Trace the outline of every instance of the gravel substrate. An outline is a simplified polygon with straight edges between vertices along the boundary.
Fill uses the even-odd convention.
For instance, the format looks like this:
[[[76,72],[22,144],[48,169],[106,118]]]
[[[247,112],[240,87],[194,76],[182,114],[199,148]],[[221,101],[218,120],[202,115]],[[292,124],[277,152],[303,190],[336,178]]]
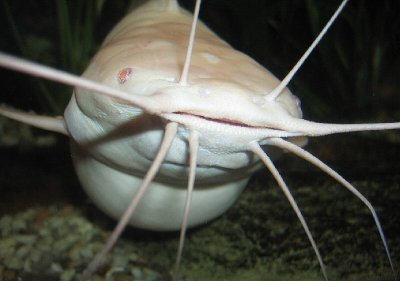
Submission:
[[[78,280],[84,268],[101,248],[106,237],[107,233],[86,220],[79,211],[71,206],[58,207],[53,205],[46,208],[33,208],[27,211],[14,215],[3,216],[0,220],[1,239],[0,244],[0,275],[4,281],[19,280],[56,280],[65,281]],[[143,280],[150,281],[163,280],[162,274],[146,266],[146,261],[142,259],[135,253],[135,249],[133,243],[125,243],[122,239],[113,250],[99,274],[94,276],[92,280]]]
[[[183,272],[181,280],[207,281],[236,280],[264,281],[269,280],[322,280],[314,253],[295,216],[279,190],[271,186],[265,188],[259,186],[250,188],[242,196],[238,203],[223,217],[204,227],[189,231],[183,261]],[[113,222],[105,217],[92,220],[89,212],[68,204],[29,208],[19,213],[4,215],[0,218],[0,280],[9,281],[79,280],[84,269],[101,247],[110,232]],[[345,192],[341,192],[339,186],[320,182],[319,187],[302,185],[297,189],[296,193],[326,263],[331,280],[364,280],[375,281],[392,280],[386,256],[369,213],[360,203]],[[109,255],[106,264],[93,276],[92,280],[119,280],[170,281],[176,251],[178,234],[154,234],[128,229]],[[395,264],[399,263],[400,248],[398,214],[391,213],[400,199],[398,177],[380,183],[356,182],[358,186],[369,198],[373,197],[384,226]],[[335,202],[329,204],[323,203],[331,201],[331,196],[336,198]]]

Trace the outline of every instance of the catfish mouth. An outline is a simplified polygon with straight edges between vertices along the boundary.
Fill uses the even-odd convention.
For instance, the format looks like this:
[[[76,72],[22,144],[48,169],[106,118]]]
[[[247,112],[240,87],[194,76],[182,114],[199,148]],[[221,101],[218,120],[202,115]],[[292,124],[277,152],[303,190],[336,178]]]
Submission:
[[[207,134],[209,133],[214,136],[219,135],[223,138],[230,139],[235,138],[243,144],[247,144],[253,141],[258,141],[273,137],[291,137],[304,136],[304,134],[300,132],[295,132],[287,131],[267,126],[253,126],[239,121],[226,118],[217,118],[180,111],[174,111],[176,112],[164,113],[159,114],[160,117],[169,121],[178,123],[189,130],[200,131]]]
[[[205,120],[212,122],[217,123],[234,126],[240,127],[253,128],[262,128],[264,127],[259,127],[251,126],[242,122],[236,120],[232,120],[227,118],[214,118],[201,115],[184,112],[179,111],[177,112],[173,112],[173,114],[190,116]]]

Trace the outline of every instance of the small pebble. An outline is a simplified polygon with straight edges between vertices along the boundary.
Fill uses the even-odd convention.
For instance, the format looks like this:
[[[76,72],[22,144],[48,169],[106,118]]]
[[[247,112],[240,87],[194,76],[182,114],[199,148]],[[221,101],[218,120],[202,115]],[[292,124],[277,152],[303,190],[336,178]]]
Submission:
[[[73,269],[68,269],[68,270],[63,271],[60,277],[60,281],[68,281],[72,280],[76,273],[77,272]]]
[[[62,266],[58,263],[52,263],[50,267],[50,270],[55,273],[59,273],[64,271],[63,270]]]

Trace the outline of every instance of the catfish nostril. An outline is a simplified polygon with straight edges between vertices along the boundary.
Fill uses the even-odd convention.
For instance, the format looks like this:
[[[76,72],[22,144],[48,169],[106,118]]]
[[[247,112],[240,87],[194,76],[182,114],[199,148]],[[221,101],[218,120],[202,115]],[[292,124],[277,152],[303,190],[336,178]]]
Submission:
[[[206,61],[212,64],[216,64],[220,62],[221,59],[217,56],[211,53],[207,52],[203,52],[202,54],[201,52],[202,57],[206,59]]]

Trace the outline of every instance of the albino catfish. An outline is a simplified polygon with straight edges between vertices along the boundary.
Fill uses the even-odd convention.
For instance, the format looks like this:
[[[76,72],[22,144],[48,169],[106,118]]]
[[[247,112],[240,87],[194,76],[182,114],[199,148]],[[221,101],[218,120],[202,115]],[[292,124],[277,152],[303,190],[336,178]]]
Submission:
[[[307,137],[356,131],[399,129],[400,123],[356,124],[327,124],[303,120],[299,101],[286,87],[294,75],[340,13],[348,0],[343,1],[326,26],[282,82],[248,56],[233,49],[204,25],[197,21],[201,1],[197,0],[194,15],[180,8],[176,0],[150,0],[127,15],[109,34],[81,77],[76,76],[1,53],[0,66],[67,84],[76,87],[63,117],[49,117],[20,112],[1,105],[0,114],[27,124],[66,135],[70,138],[74,165],[82,186],[98,207],[119,221],[117,226],[102,250],[84,272],[83,279],[87,279],[99,266],[127,224],[141,228],[160,231],[181,230],[174,280],[178,279],[186,228],[205,223],[219,216],[231,207],[246,185],[253,172],[263,164],[267,167],[288,199],[302,225],[319,261],[324,279],[328,280],[325,265],[301,211],[271,159],[268,152],[277,148],[291,152],[316,166],[340,183],[362,201],[371,212],[384,246],[395,280],[397,276],[380,222],[372,205],[356,188],[328,166],[302,148]]]

